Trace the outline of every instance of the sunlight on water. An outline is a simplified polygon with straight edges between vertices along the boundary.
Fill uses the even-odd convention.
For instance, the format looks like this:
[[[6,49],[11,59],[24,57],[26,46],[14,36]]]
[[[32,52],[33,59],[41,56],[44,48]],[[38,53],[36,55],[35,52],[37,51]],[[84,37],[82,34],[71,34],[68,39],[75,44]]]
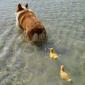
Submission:
[[[85,48],[85,0],[1,0],[0,3],[0,85],[84,85],[85,83],[85,52],[84,54]],[[16,7],[16,6],[19,2],[24,4],[25,3],[27,2],[28,3],[30,8],[35,12],[38,17],[43,23],[46,28],[48,35],[48,42],[42,45],[36,46],[37,45],[33,45],[24,41],[23,36],[18,30],[16,27],[15,15]],[[62,64],[66,65],[65,66],[66,71],[70,73],[72,78],[73,82],[71,83],[61,80],[59,73],[61,63]],[[59,60],[58,61],[54,61],[49,58],[49,49],[50,47],[54,47],[57,52],[59,56]]]

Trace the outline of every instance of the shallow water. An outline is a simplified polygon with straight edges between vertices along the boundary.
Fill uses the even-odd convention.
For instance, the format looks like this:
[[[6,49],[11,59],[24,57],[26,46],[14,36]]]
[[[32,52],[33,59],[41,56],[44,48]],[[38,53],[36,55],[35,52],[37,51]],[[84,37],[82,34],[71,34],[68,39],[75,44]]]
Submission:
[[[85,0],[0,0],[0,85],[84,85],[85,83],[85,52],[84,54],[85,48]],[[36,46],[26,42],[23,40],[22,35],[18,30],[16,27],[15,22],[15,14],[16,6],[19,2],[23,3],[23,4],[27,2],[29,3],[29,7],[35,12],[38,17],[43,23],[46,28],[48,35],[48,42],[45,44],[41,46]],[[73,83],[69,83],[61,80],[59,73],[60,65],[63,64],[65,65],[66,72],[67,71],[70,73],[73,80]],[[49,53],[48,48],[49,48],[51,47],[55,48],[57,52],[59,55],[59,60],[57,61],[52,61],[49,57]]]

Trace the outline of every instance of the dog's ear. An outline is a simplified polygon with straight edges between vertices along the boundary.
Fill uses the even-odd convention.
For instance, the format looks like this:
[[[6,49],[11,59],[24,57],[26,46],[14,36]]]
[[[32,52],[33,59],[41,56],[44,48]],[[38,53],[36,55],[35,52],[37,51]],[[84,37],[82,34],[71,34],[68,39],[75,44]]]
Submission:
[[[28,3],[26,3],[25,7],[28,8]]]
[[[20,3],[19,3],[17,7],[17,12],[23,10],[23,9]]]

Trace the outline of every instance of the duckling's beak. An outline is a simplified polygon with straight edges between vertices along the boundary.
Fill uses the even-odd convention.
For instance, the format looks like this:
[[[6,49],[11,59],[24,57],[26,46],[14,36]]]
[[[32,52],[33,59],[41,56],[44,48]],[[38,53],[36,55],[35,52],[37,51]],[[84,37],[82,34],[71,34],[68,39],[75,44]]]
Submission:
[[[46,48],[50,51],[51,51],[51,48]]]

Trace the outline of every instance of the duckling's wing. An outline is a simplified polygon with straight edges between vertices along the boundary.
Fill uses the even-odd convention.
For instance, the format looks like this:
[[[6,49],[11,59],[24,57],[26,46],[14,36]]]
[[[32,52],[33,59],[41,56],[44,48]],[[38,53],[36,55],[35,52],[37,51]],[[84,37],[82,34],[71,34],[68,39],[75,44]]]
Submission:
[[[70,76],[65,72],[64,71],[61,75],[64,80],[66,80],[70,79]]]
[[[66,80],[70,79],[70,77],[65,71],[64,74],[63,74]]]
[[[55,52],[54,55],[57,59],[58,57],[58,56]]]
[[[51,57],[56,59],[57,57],[57,55],[53,53],[52,52]]]

